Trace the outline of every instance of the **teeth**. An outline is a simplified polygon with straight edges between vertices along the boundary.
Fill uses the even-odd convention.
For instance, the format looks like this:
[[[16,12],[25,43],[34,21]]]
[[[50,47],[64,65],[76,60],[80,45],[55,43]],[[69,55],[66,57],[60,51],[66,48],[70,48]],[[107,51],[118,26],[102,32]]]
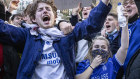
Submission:
[[[44,16],[43,19],[46,18],[48,18],[48,16]]]
[[[127,9],[127,12],[130,12],[131,10],[132,9]]]
[[[43,19],[43,21],[47,21],[51,19],[50,18],[49,16],[44,16]]]

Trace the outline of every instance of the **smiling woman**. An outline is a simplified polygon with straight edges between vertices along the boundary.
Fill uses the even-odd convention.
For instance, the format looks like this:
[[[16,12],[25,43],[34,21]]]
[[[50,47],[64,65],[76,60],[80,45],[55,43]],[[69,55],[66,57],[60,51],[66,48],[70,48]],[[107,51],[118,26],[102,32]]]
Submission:
[[[110,46],[108,41],[105,37],[101,36],[99,36],[95,37],[93,41],[92,42],[91,48],[90,48],[88,53],[84,60],[81,62],[79,64],[77,68],[76,74],[76,79],[94,79],[99,78],[99,79],[103,78],[112,79],[116,79],[116,74],[117,76],[118,71],[120,68],[124,63],[127,53],[128,46],[129,44],[129,40],[128,27],[126,26],[124,27],[122,27],[121,40],[121,45],[119,49],[118,49],[116,54],[112,56],[112,54],[110,50]],[[109,19],[111,22],[114,18],[111,17],[110,19],[109,15],[106,22],[106,27],[109,28],[111,28],[111,26],[107,23]],[[124,13],[125,17],[127,17],[126,13],[125,15]],[[127,22],[126,23],[127,25]],[[104,75],[106,76],[103,76]]]
[[[140,40],[139,42],[140,34],[140,30],[139,32],[140,28],[140,19],[139,15],[138,8],[140,8],[140,7],[136,6],[136,2],[134,1],[138,1],[139,2],[140,0],[125,0],[124,4],[126,5],[124,6],[126,9],[128,13],[129,21],[128,20],[129,24],[129,31],[130,35],[129,36],[130,42],[128,52],[125,63],[124,64],[124,70],[126,70],[126,79],[137,79],[137,78],[139,79],[140,77],[140,69],[139,71],[140,66],[139,62],[140,60],[140,56],[139,52],[140,48]]]

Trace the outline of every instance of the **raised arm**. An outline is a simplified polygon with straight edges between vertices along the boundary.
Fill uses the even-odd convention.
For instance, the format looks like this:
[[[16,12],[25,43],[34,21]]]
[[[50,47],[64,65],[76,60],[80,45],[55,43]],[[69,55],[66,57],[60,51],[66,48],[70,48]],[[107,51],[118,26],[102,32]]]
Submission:
[[[9,11],[11,14],[12,11],[17,9],[18,8],[19,0],[11,0],[7,11]]]
[[[99,6],[97,6],[91,10],[89,15],[87,19],[86,19],[81,22],[77,23],[75,27],[74,32],[73,32],[75,36],[77,41],[78,41],[84,38],[85,37],[89,39],[91,39],[96,33],[100,31],[104,23],[105,19],[110,11],[111,9],[111,5],[107,5],[109,6],[105,5],[101,0],[100,3],[97,5]]]
[[[128,25],[128,20],[127,13],[126,12],[122,13],[124,14],[125,17],[126,15],[127,20],[126,24],[127,22],[127,26],[123,27],[122,26],[121,40],[121,46],[118,50],[116,54],[116,56],[120,63],[123,64],[125,60],[126,57],[129,44],[129,38]]]
[[[79,19],[81,19],[79,12],[80,12],[82,8],[81,9],[81,4],[80,2],[76,8],[73,8],[72,13],[70,18],[70,22],[72,25],[73,26],[77,25],[75,24],[78,23]]]
[[[27,37],[28,29],[18,28],[14,26],[7,24],[2,20],[0,18],[0,42],[13,45],[21,45],[25,44],[25,41]]]

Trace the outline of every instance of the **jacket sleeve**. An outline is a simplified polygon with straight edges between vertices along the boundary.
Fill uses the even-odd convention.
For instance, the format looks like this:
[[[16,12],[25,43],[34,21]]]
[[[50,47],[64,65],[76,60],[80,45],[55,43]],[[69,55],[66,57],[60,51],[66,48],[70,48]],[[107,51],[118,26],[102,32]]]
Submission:
[[[13,26],[5,23],[4,21],[0,19],[0,42],[3,43],[14,45],[22,45],[24,42],[25,44],[26,36],[27,38],[26,34],[27,36],[27,31],[25,29],[18,27]]]
[[[78,15],[71,15],[70,22],[72,25],[73,26],[75,26],[78,22]]]
[[[77,41],[82,39],[86,37],[87,38],[91,39],[93,36],[95,34],[100,31],[108,14],[110,11],[112,6],[110,5],[112,4],[107,5],[109,6],[105,5],[101,0],[97,7],[93,8],[90,13],[88,18],[87,19],[82,21],[82,22],[77,23],[74,29],[73,34],[74,32],[76,39],[75,37],[76,41]]]

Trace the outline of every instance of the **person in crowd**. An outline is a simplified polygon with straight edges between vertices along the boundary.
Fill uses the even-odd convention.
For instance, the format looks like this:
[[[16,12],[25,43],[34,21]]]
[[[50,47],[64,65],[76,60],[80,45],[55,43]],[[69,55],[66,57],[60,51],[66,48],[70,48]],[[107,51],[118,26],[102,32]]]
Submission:
[[[23,13],[24,17],[23,15],[23,21],[28,24],[32,24],[32,22],[29,16],[30,15],[31,7],[32,4],[28,4],[26,8]]]
[[[82,4],[80,3],[78,4],[78,7],[75,8],[73,8],[73,10],[72,10],[71,18],[70,18],[70,22],[72,24],[72,26],[75,26],[78,21],[81,21],[81,19],[83,20],[88,18],[89,15],[91,10],[95,7],[94,4],[91,4],[90,6],[81,8],[81,6]],[[79,14],[81,12],[82,16],[80,16],[80,14]],[[81,18],[81,17],[83,17]]]
[[[12,23],[10,23],[18,27],[21,27],[21,24],[23,16],[19,13],[17,14],[12,15],[11,19]]]
[[[125,78],[128,79],[139,79],[140,77],[140,69],[139,71],[140,64],[138,64],[140,60],[140,56],[139,52],[140,48],[140,40],[139,42],[140,34],[140,20],[137,6],[136,5],[134,0],[125,0],[123,6],[124,4],[124,7],[127,11],[129,20],[128,21],[129,37],[130,42],[129,40],[129,46],[127,56],[124,64]]]
[[[87,19],[89,17],[90,11],[95,7],[92,3],[90,6],[81,8],[81,4],[79,3],[78,7],[73,9],[72,12],[71,18],[70,19],[70,23],[73,25],[71,26],[75,26],[77,22]],[[83,59],[84,61],[84,57],[87,55],[88,51],[91,41],[92,40],[87,37],[82,38],[84,39],[79,40],[76,44],[76,49],[75,47],[76,53],[76,62],[78,63],[82,61]],[[79,18],[80,14],[79,16],[80,11],[82,13],[82,17],[81,15],[82,18]],[[96,34],[94,32],[95,36],[94,34],[91,38],[95,37]],[[96,32],[97,34],[97,31],[93,31]]]
[[[104,28],[102,29],[101,34],[102,35],[108,39],[109,41],[111,51],[113,55],[116,54],[116,53],[120,47],[121,45],[121,28],[119,27],[118,20],[118,16],[117,15],[113,13],[109,13],[104,24]],[[118,72],[117,75],[116,79],[121,79],[123,76],[124,72],[123,67],[121,67]]]
[[[104,27],[106,31],[105,35],[106,33],[106,38],[109,40],[110,46],[111,51],[113,55],[117,52],[120,47],[120,42],[121,44],[120,40],[121,42],[121,33],[118,28],[119,28],[118,20],[118,16],[117,15],[113,13],[109,13],[104,24]]]
[[[112,54],[110,49],[110,45],[108,41],[105,37],[101,36],[99,36],[95,37],[95,38],[92,42],[91,48],[90,48],[88,53],[84,60],[81,62],[79,64],[77,68],[76,74],[76,79],[116,79],[116,76],[119,69],[124,63],[127,53],[127,51],[129,44],[129,38],[128,27],[126,26],[124,27],[122,27],[121,44],[121,45],[116,54],[112,57]],[[127,18],[127,13],[125,12],[124,13],[124,14]]]
[[[101,1],[97,7],[91,10],[89,17],[84,21],[77,24],[74,29],[69,35],[65,36],[61,31],[54,27],[54,25],[56,17],[56,7],[51,3],[47,1],[39,1],[41,0],[33,2],[30,16],[32,21],[38,26],[31,29],[25,28],[18,28],[8,24],[5,24],[3,20],[0,20],[0,42],[7,43],[15,45],[24,47],[24,50],[22,56],[17,74],[17,79],[47,79],[45,78],[54,79],[65,79],[69,78],[70,79],[74,79],[75,75],[75,64],[74,49],[74,43],[80,40],[86,36],[89,36],[94,33],[94,30],[99,31],[102,27],[106,17],[109,12],[111,8],[111,5],[109,4],[109,0],[101,0]],[[99,18],[101,19],[97,19],[97,17]]]
[[[29,15],[30,15],[31,11],[32,4],[29,4],[29,6],[28,4],[26,8],[23,12],[23,21],[21,23],[21,27],[26,28],[32,28],[37,26],[34,24],[33,23]]]
[[[16,79],[17,72],[20,61],[20,58],[16,49],[15,46],[7,44],[7,43],[0,42],[0,79]],[[8,14],[11,14],[7,11],[5,11],[5,7],[2,1],[0,1],[0,19],[5,20],[3,21],[8,21],[10,15]]]

